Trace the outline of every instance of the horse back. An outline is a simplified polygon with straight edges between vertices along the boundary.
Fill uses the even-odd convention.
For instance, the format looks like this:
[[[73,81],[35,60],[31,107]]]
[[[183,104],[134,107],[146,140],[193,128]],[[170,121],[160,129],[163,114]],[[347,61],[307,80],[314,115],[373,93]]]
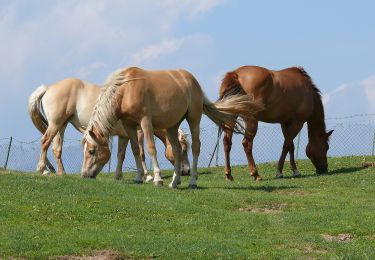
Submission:
[[[43,107],[49,121],[53,121],[58,124],[62,123],[69,120],[77,129],[87,124],[98,96],[100,92],[100,88],[97,86],[75,78],[67,78],[53,84],[48,87],[47,91],[42,100]]]
[[[254,97],[255,100],[261,103],[265,106],[265,110],[260,112],[256,115],[257,119],[264,122],[277,123],[298,120],[306,121],[312,114],[314,105],[314,86],[312,86],[311,80],[304,71],[299,68],[290,68],[278,71],[269,70],[265,68],[254,66],[245,66],[239,68],[235,71],[238,77],[238,81],[244,92]]]
[[[167,128],[177,123],[186,113],[192,102],[193,96],[197,93],[193,75],[184,70],[145,70],[138,68],[132,67],[124,70],[121,74],[130,81],[120,87],[119,96],[121,103],[120,112],[124,117],[136,122],[145,116],[151,116],[155,129]]]

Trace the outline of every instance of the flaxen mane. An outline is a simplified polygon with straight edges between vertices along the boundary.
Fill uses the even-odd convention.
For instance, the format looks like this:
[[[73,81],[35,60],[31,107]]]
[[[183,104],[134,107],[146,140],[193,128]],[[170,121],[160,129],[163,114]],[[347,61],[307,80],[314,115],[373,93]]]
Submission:
[[[116,92],[118,87],[126,83],[136,79],[129,79],[122,75],[123,69],[120,69],[110,75],[107,79],[106,83],[103,87],[101,92],[97,100],[90,120],[84,135],[83,139],[86,139],[88,136],[88,131],[94,127],[100,132],[102,136],[108,138],[114,126],[118,120],[116,113],[116,106],[115,108],[116,100]]]

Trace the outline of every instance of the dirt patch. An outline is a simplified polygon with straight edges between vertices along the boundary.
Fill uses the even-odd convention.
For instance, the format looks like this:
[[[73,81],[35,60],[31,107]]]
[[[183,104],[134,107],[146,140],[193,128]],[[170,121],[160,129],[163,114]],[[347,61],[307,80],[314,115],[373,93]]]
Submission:
[[[308,195],[308,193],[303,191],[293,191],[285,193],[288,195],[299,196],[303,196]]]
[[[325,254],[329,251],[322,249],[314,248],[310,246],[305,246],[304,249],[304,253],[316,253],[321,254]]]
[[[239,208],[238,210],[242,212],[246,212],[261,213],[270,213],[268,214],[274,213],[278,213],[282,212],[282,208],[286,205],[281,204],[277,204],[275,205],[269,205],[265,207],[251,207]]]
[[[133,258],[126,258],[122,256],[118,253],[114,251],[109,250],[105,250],[103,251],[93,251],[91,255],[89,256],[72,256],[74,255],[68,256],[61,256],[56,259],[63,260],[128,260]]]
[[[375,166],[375,162],[363,162],[362,165],[362,167],[366,168]]]
[[[353,238],[353,236],[351,234],[347,233],[344,233],[336,235],[322,234],[322,236],[326,241],[335,242],[350,242]]]

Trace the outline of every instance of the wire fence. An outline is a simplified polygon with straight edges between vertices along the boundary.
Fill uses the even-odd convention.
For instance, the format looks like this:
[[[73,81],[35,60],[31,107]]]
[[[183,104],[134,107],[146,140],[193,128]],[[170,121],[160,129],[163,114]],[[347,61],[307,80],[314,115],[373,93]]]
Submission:
[[[375,115],[365,115],[361,118],[362,114],[356,116],[340,118],[333,118],[327,119],[327,129],[335,129],[330,140],[330,148],[327,156],[334,157],[349,156],[353,155],[357,156],[374,155],[375,149]],[[40,155],[40,137],[27,143],[11,137],[9,138],[0,138],[0,167],[3,168],[27,172],[34,172]],[[280,126],[277,124],[260,124],[254,142],[254,148],[253,152],[254,158],[257,163],[277,161],[280,155],[284,138],[283,138]],[[207,167],[211,158],[214,158],[211,165],[220,166],[224,164],[224,155],[222,141],[217,139],[217,128],[213,123],[201,128],[201,153],[199,159],[199,167]],[[69,173],[79,173],[82,165],[83,155],[80,140],[72,139],[64,140],[62,157],[65,169]],[[231,156],[231,161],[233,165],[242,165],[247,164],[247,159],[242,147],[242,135],[234,135]],[[294,141],[296,147],[294,156],[298,159],[306,159],[305,148],[308,141],[306,123],[299,134]],[[117,163],[117,138],[113,138],[111,159],[103,169],[102,172],[113,172]],[[162,169],[170,169],[174,167],[164,158],[164,147],[161,141],[156,138],[156,145],[158,154],[159,164]],[[136,168],[134,158],[129,144],[126,154],[123,171],[134,171]],[[56,165],[50,148],[47,156],[53,165]],[[150,158],[146,155],[146,164],[151,168]],[[214,148],[218,143],[218,148],[214,154]],[[190,161],[192,157],[189,152]],[[360,118],[361,120],[352,120]],[[187,129],[183,130],[188,133]]]

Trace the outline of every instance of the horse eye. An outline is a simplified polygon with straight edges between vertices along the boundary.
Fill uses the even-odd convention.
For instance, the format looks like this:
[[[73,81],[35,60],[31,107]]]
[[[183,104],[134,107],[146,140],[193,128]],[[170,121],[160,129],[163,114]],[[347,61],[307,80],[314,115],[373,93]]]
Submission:
[[[95,153],[95,149],[91,149],[90,151],[89,149],[89,154],[92,155],[96,154]]]

